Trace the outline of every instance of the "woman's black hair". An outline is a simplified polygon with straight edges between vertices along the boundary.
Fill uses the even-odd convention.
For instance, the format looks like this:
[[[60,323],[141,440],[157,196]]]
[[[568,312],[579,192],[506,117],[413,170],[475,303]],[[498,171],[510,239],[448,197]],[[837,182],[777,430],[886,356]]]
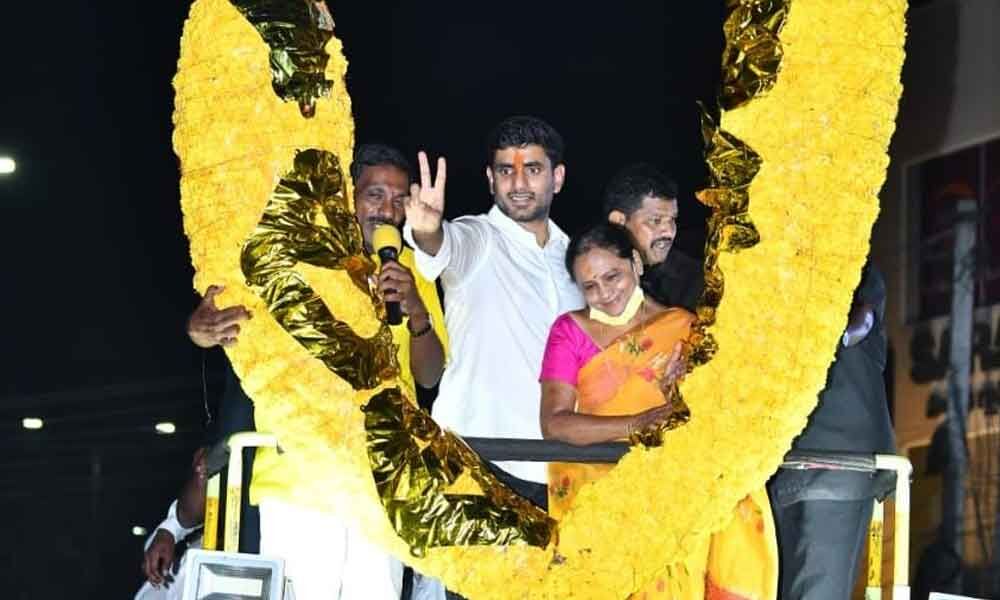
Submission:
[[[606,250],[621,258],[632,260],[634,249],[630,236],[624,227],[606,222],[602,222],[587,228],[583,233],[571,239],[566,252],[566,267],[572,279],[576,282],[573,267],[577,258],[590,251],[597,248]]]

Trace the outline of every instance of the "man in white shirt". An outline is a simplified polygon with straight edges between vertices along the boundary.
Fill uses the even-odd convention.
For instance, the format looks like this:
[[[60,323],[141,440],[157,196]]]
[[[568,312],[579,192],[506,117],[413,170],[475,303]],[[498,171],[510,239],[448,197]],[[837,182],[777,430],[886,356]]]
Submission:
[[[146,540],[143,570],[147,575],[147,580],[136,595],[134,600],[179,600],[182,596],[184,584],[184,565],[186,553],[179,560],[175,561],[175,544],[185,541],[189,546],[201,544],[200,527],[188,528],[182,525],[177,516],[177,500],[170,507],[166,518]],[[200,533],[194,536],[190,535],[196,531]]]
[[[195,453],[192,465],[192,475],[185,484],[179,496],[170,506],[166,517],[149,536],[146,541],[142,568],[147,580],[137,594],[134,600],[174,600],[181,598],[183,587],[183,557],[177,561],[176,544],[185,541],[190,546],[200,542],[202,522],[204,517],[205,490],[207,479],[206,454],[207,448],[199,448]]]
[[[426,279],[440,278],[445,294],[445,320],[452,348],[432,414],[440,425],[464,436],[541,439],[539,371],[550,326],[560,314],[583,306],[584,301],[564,266],[568,236],[548,218],[552,201],[563,185],[566,168],[562,161],[564,145],[560,134],[544,121],[531,117],[511,117],[501,122],[489,136],[486,175],[495,204],[487,214],[461,217],[451,222],[443,221],[446,160],[440,157],[434,183],[425,153],[419,153],[421,184],[413,184],[406,205],[405,239],[416,249],[416,267]],[[547,507],[545,463],[500,462],[499,479],[536,504]]]

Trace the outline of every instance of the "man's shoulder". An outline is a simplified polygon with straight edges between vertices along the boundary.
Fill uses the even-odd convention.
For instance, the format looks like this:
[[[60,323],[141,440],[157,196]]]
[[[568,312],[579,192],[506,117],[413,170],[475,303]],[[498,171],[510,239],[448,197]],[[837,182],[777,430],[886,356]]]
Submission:
[[[676,250],[672,250],[666,260],[647,269],[642,278],[644,290],[664,306],[683,307],[693,312],[695,309],[704,286],[703,268],[699,261]]]
[[[684,273],[695,272],[701,271],[703,267],[702,263],[689,255],[674,249],[668,254],[667,264],[672,263],[677,270]]]
[[[497,224],[492,221],[487,213],[482,214],[464,215],[442,222],[445,228],[451,227],[453,232],[457,229],[467,234],[470,233],[481,238],[493,237],[499,230]]]
[[[485,212],[481,213],[462,215],[457,217],[452,221],[467,221],[471,220],[478,221],[488,222],[490,218],[490,212]]]
[[[463,215],[450,220],[451,223],[467,225],[479,227],[491,227],[493,226],[488,213],[479,213],[481,214]]]
[[[694,279],[700,276],[703,268],[701,262],[675,249],[671,250],[666,260],[649,268],[648,277],[651,281],[664,280],[681,280]]]

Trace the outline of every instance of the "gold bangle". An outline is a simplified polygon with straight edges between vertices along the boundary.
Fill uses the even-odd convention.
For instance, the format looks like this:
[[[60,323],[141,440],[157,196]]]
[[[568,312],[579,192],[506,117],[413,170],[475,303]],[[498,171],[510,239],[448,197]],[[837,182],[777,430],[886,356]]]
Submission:
[[[626,435],[624,436],[629,439],[632,435],[633,431],[633,425],[631,421],[627,421],[626,424],[625,431]]]

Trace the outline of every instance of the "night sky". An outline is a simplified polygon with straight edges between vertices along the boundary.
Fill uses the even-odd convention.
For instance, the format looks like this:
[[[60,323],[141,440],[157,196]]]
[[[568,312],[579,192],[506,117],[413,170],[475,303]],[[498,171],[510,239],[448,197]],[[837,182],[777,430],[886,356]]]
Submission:
[[[0,548],[0,578],[7,598],[129,598],[139,586],[142,539],[131,535],[132,525],[155,528],[184,478],[203,431],[206,401],[213,404],[223,358],[218,351],[203,353],[187,342],[183,324],[197,302],[179,209],[178,164],[171,147],[172,79],[188,3],[16,3],[4,7],[5,32],[0,41],[4,62],[0,117],[0,153],[17,159],[18,172],[0,179],[3,272],[4,356],[0,386],[0,496],[6,542]],[[682,189],[679,248],[699,254],[706,211],[690,195],[704,177],[696,101],[714,98],[721,47],[721,2],[658,3],[634,2],[600,5],[554,2],[502,5],[465,2],[330,2],[330,6],[350,64],[347,85],[354,104],[358,141],[384,141],[398,146],[413,158],[418,148],[449,158],[447,215],[485,212],[490,205],[484,174],[486,133],[501,117],[530,113],[550,121],[567,139],[567,184],[553,205],[553,218],[571,234],[598,216],[601,191],[613,171],[637,159],[657,163],[674,173]],[[178,423],[177,436],[158,436],[151,427],[163,419]],[[42,431],[21,430],[22,417],[46,418]]]

